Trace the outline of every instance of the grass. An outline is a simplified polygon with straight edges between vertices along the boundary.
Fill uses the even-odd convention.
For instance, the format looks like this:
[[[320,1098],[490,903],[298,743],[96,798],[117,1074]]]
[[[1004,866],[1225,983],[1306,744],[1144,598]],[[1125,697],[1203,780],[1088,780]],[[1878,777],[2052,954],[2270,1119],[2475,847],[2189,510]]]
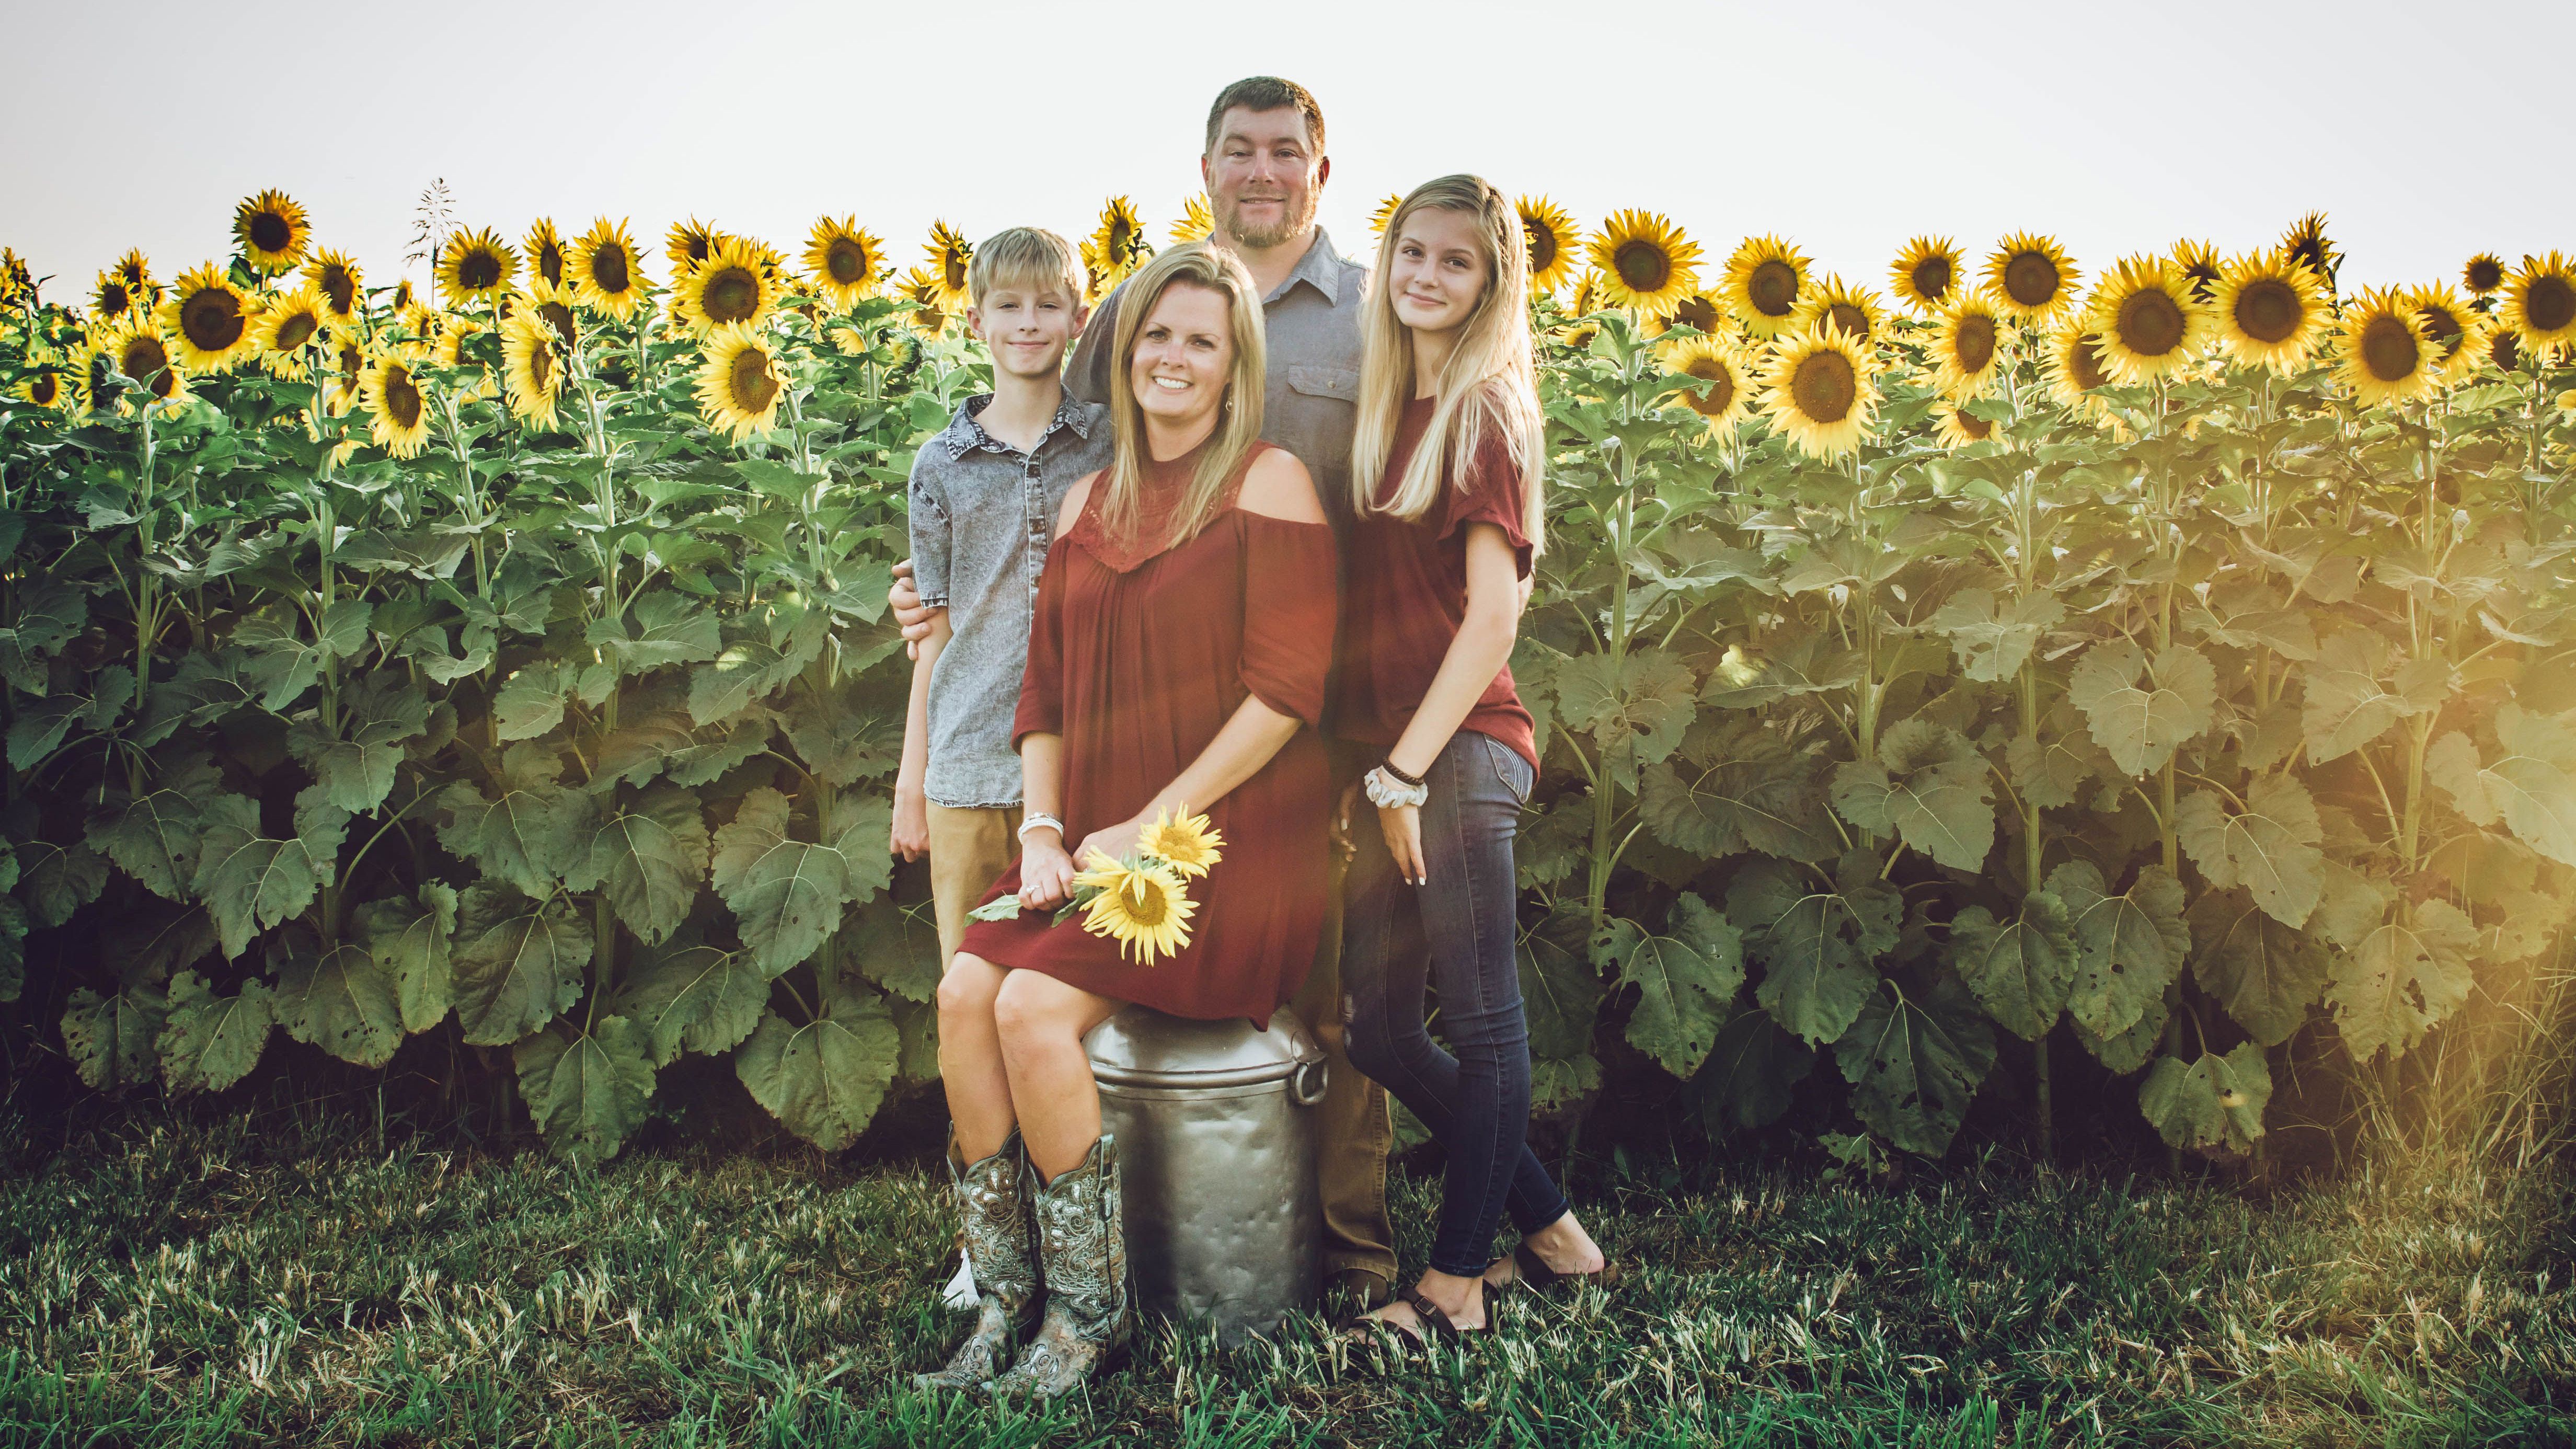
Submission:
[[[2228,1189],[1962,1165],[1896,1187],[1822,1182],[1813,1173],[1709,1166],[1681,1190],[1587,1181],[1582,1208],[1612,1252],[1643,1269],[1613,1294],[1508,1307],[1499,1338],[1419,1364],[1392,1363],[1311,1323],[1240,1351],[1155,1326],[1129,1369],[1080,1400],[1030,1414],[911,1394],[898,1375],[936,1363],[961,1321],[937,1305],[954,1221],[923,1163],[844,1169],[809,1156],[638,1156],[592,1170],[537,1157],[357,1147],[341,1128],[144,1118],[0,1180],[0,1443],[50,1446],[267,1444],[1234,1446],[1365,1444],[2235,1445],[2576,1445],[2576,1291],[2569,1286],[2576,1175],[2553,1163],[2510,1172],[2452,1159],[2253,1200]],[[1419,1263],[1436,1182],[1402,1177],[1396,1189],[1408,1263]]]

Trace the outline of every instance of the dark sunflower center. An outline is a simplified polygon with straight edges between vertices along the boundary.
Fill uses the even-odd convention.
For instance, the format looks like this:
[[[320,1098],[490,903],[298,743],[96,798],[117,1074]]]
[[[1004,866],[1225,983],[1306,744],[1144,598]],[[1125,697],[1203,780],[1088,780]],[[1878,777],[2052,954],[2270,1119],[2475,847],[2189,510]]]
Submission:
[[[364,355],[358,348],[344,345],[338,349],[338,367],[342,378],[353,383],[363,368],[364,362]]]
[[[2222,276],[2216,267],[2205,262],[2195,262],[2184,267],[2184,274],[2189,281],[2194,299],[2205,302],[2213,298]]]
[[[1997,344],[1996,322],[1982,313],[1972,313],[1962,318],[1957,328],[1952,350],[1957,364],[1962,372],[1972,375],[1982,372],[1994,360]]]
[[[539,304],[536,309],[540,319],[546,323],[567,347],[576,341],[576,322],[572,310],[561,302],[548,301]]]
[[[383,378],[381,392],[385,413],[398,427],[407,430],[420,424],[423,413],[423,399],[407,368],[388,365]]]
[[[2533,279],[2526,292],[2523,310],[2535,331],[2555,332],[2576,323],[2576,285],[2566,277],[2554,274],[2545,274]]]
[[[1109,254],[1114,259],[1124,258],[1133,248],[1135,240],[1132,227],[1124,217],[1113,220],[1109,235]]]
[[[111,283],[101,288],[98,299],[99,311],[111,315],[120,315],[131,310],[131,296],[120,284]]]
[[[1746,294],[1752,306],[1766,317],[1779,318],[1788,316],[1795,306],[1798,288],[1797,270],[1785,261],[1773,257],[1755,267],[1747,279]]]
[[[1737,383],[1731,368],[1719,359],[1703,356],[1693,358],[1685,368],[1686,375],[1708,381],[1710,385],[1701,393],[1683,393],[1688,405],[1701,414],[1709,416],[1721,416],[1731,407],[1737,390]]]
[[[1817,423],[1829,424],[1841,422],[1851,412],[1857,401],[1856,373],[1849,359],[1837,350],[1823,349],[1809,355],[1798,363],[1791,380],[1791,393],[1800,412]]]
[[[1974,440],[1983,440],[1991,436],[1994,426],[1992,422],[1962,410],[1953,413],[1953,425],[1960,433]]]
[[[1550,227],[1533,223],[1524,231],[1530,271],[1534,275],[1544,274],[1554,265],[1560,249],[1558,240]]]
[[[591,275],[594,286],[604,294],[615,296],[626,291],[629,286],[630,269],[627,255],[622,247],[612,245],[602,247],[592,254]]]
[[[702,308],[711,322],[722,324],[743,320],[752,316],[757,306],[760,290],[759,277],[748,268],[730,265],[715,271],[705,279],[702,291]]]
[[[59,396],[60,388],[59,376],[51,371],[38,374],[31,382],[29,392],[30,400],[39,406],[51,406]]]
[[[2294,335],[2302,321],[2304,312],[2298,292],[2290,283],[2276,278],[2261,278],[2250,283],[2239,291],[2233,306],[2234,320],[2241,331],[2256,342],[2267,345],[2280,344]]]
[[[253,214],[248,227],[249,237],[254,247],[266,252],[275,253],[285,251],[292,240],[292,227],[286,217],[274,211],[261,211]]]
[[[778,391],[778,385],[769,372],[766,355],[758,348],[746,347],[736,354],[728,370],[728,387],[736,411],[755,416],[767,410]]]
[[[2105,385],[2110,380],[2095,351],[2101,340],[2098,334],[2087,333],[2077,338],[2067,354],[2071,374],[2078,387],[2088,391]]]
[[[1858,306],[1848,302],[1835,302],[1826,309],[1824,320],[1827,326],[1841,331],[1857,340],[1866,340],[1869,334],[1869,320],[1866,313]]]
[[[1622,282],[1632,293],[1650,295],[1661,291],[1670,281],[1673,269],[1670,257],[1663,248],[1652,241],[1640,238],[1623,242],[1613,253],[1613,266]]]
[[[1910,274],[1911,284],[1919,297],[1928,302],[1937,304],[1946,300],[1950,290],[1953,274],[1949,257],[1934,255],[1918,260]]]
[[[1686,325],[1705,333],[1715,333],[1718,321],[1716,307],[1704,297],[1695,295],[1684,299],[1677,305],[1667,323]]]
[[[528,349],[528,373],[537,391],[549,394],[554,388],[555,365],[550,347],[540,345]]]
[[[181,309],[181,329],[190,342],[203,351],[222,352],[234,346],[243,334],[246,322],[238,300],[228,289],[203,288],[191,295]]]
[[[2494,335],[2490,345],[2490,359],[2501,369],[2509,371],[2515,369],[2519,362],[2519,340],[2515,333],[2508,331],[2499,331]]]
[[[2415,372],[2423,352],[2421,341],[2413,329],[2397,317],[2383,313],[2373,317],[2365,324],[2357,352],[2366,370],[2379,381],[2389,383],[2402,381]]]
[[[155,338],[137,337],[128,342],[119,354],[118,369],[124,375],[150,387],[156,392],[166,392],[165,384],[168,361],[166,351]]]
[[[466,251],[460,258],[457,270],[458,283],[461,290],[472,291],[484,291],[498,286],[502,278],[501,260],[497,254],[485,248],[475,247]]]
[[[2186,329],[2184,314],[2171,296],[2161,288],[2149,288],[2137,292],[2122,301],[2114,324],[2122,345],[2140,356],[2158,358],[2169,355],[2182,345]]]
[[[864,249],[853,238],[835,238],[827,249],[825,261],[827,273],[835,284],[846,286],[856,285],[864,281],[867,269]]]
[[[320,288],[335,312],[346,314],[353,310],[355,303],[355,279],[347,269],[339,266],[327,266],[321,271]]]
[[[2440,346],[2439,361],[2447,362],[2459,351],[2465,340],[2463,326],[2448,309],[2438,306],[2427,306],[2419,310],[2417,315],[2432,338]]]
[[[692,233],[684,239],[685,249],[692,264],[703,263],[711,253],[712,237],[710,233]]]
[[[2039,307],[2049,302],[2057,295],[2061,282],[2061,273],[2056,263],[2043,252],[2026,250],[2014,254],[2007,262],[2004,272],[2005,290],[2014,302],[2024,307]]]
[[[310,312],[298,311],[281,320],[276,334],[275,351],[290,352],[299,349],[311,339],[318,327],[318,319]]]
[[[2464,280],[2472,292],[2482,294],[2497,290],[2504,282],[2504,269],[2502,263],[2494,258],[2481,256],[2470,261],[2464,269]]]
[[[944,255],[943,270],[944,285],[951,293],[964,289],[967,284],[969,258],[961,249],[949,248]]]
[[[549,241],[538,250],[537,269],[546,282],[551,285],[561,285],[564,267],[564,258],[559,246]]]

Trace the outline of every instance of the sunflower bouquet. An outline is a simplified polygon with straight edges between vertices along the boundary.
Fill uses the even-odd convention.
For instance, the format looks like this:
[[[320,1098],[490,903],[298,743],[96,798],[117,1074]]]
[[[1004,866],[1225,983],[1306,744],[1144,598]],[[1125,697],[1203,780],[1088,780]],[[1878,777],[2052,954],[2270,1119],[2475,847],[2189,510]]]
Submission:
[[[1221,859],[1222,835],[1211,827],[1208,817],[1160,813],[1144,831],[1134,852],[1119,860],[1093,850],[1075,877],[1069,901],[1055,913],[1054,925],[1080,914],[1084,931],[1118,941],[1123,956],[1132,948],[1138,961],[1148,966],[1187,947],[1196,904],[1187,897],[1187,881],[1202,876]],[[1022,910],[1016,894],[1000,897],[969,913],[973,920],[1014,920]]]

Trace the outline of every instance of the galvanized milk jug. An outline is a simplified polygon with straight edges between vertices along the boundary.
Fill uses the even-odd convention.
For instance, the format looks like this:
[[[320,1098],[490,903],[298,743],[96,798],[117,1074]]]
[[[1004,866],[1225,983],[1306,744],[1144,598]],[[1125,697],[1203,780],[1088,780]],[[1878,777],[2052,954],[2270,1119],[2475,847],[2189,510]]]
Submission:
[[[1282,1008],[1262,1030],[1245,1018],[1198,1022],[1132,1006],[1095,1028],[1084,1041],[1099,1084],[1104,1130],[1115,1135],[1123,1185],[1125,1236],[1138,1309],[1214,1326],[1227,1344],[1275,1327],[1289,1310],[1312,1307],[1320,1284],[1321,1216],[1316,1187],[1317,1127],[1312,1109],[1323,1097],[1326,1068],[1322,1051],[1294,1014]]]

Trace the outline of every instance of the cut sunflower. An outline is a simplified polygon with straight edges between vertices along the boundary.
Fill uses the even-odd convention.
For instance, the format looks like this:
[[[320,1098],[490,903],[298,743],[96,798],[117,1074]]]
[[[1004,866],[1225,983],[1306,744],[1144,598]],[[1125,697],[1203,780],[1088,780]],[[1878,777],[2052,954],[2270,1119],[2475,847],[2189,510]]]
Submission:
[[[300,380],[308,375],[307,349],[330,327],[319,292],[309,288],[273,300],[253,325],[253,340],[263,366],[274,376]]]
[[[1153,965],[1158,957],[1175,955],[1189,944],[1189,922],[1197,906],[1188,899],[1182,878],[1168,868],[1125,864],[1095,852],[1073,883],[1076,889],[1089,888],[1096,891],[1084,911],[1083,928],[1089,933],[1119,942],[1122,958],[1131,952],[1140,964]]]
[[[783,397],[785,370],[770,338],[749,324],[736,322],[716,328],[708,337],[694,393],[712,430],[726,433],[736,444],[771,427]]]
[[[2317,274],[2278,248],[2238,258],[2226,266],[2213,301],[2221,346],[2241,365],[2268,367],[2285,377],[2302,367],[2324,336],[2330,320],[2327,300]]]
[[[1138,849],[1141,855],[1158,859],[1184,878],[1204,877],[1209,867],[1221,861],[1222,834],[1212,828],[1208,815],[1188,815],[1185,808],[1179,812],[1159,812],[1153,822],[1141,833]]]
[[[1730,257],[1721,286],[1722,301],[1755,338],[1773,339],[1789,329],[1807,282],[1808,259],[1790,243],[1771,234],[1744,240]]]
[[[2539,354],[2576,340],[2576,264],[2555,249],[2544,256],[2525,255],[2522,266],[2511,274],[2496,314],[2501,325],[2517,333],[2523,348]]]
[[[538,218],[522,242],[532,277],[549,285],[560,286],[567,284],[568,262],[567,250],[551,218]]]
[[[177,361],[188,373],[203,374],[227,371],[253,351],[251,306],[248,297],[232,283],[226,271],[210,261],[182,275],[160,307],[158,329],[168,335]]]
[[[2435,283],[2408,291],[2404,299],[2423,333],[2435,347],[2436,384],[2443,387],[2454,386],[2475,373],[2484,357],[2488,319],[2462,302],[2447,283]]]
[[[1785,435],[1797,450],[1816,460],[1833,460],[1854,452],[1869,432],[1877,401],[1868,354],[1861,343],[1838,329],[1807,330],[1780,341],[1764,377],[1764,411],[1773,429]]]
[[[270,188],[237,204],[232,228],[244,260],[261,276],[274,276],[291,270],[301,263],[311,232],[305,208],[281,192]]]
[[[2337,360],[2336,378],[2364,408],[2382,406],[2422,396],[2434,387],[2439,349],[2425,332],[2404,295],[2394,288],[2367,289],[2346,304],[2335,332],[2333,352]]]
[[[1828,274],[1806,291],[1792,320],[1791,332],[1804,332],[1829,328],[1846,333],[1865,347],[1880,339],[1885,323],[1883,310],[1874,292],[1844,282],[1837,274]]]
[[[2324,212],[2312,211],[2301,217],[2282,237],[2280,247],[2293,262],[2306,266],[2317,276],[2330,295],[2334,290],[2342,254],[2326,234],[2327,216]]]
[[[1613,214],[1589,244],[1588,259],[1599,273],[1603,305],[1625,307],[1645,316],[1665,313],[1698,290],[1697,265],[1701,250],[1662,214],[1627,209]]]
[[[701,338],[733,323],[757,328],[778,303],[778,290],[756,247],[733,237],[721,238],[703,262],[674,281],[672,305],[675,319]]]
[[[860,301],[875,295],[886,268],[881,243],[873,235],[857,226],[854,215],[835,220],[824,215],[814,222],[803,259],[816,294],[835,312],[847,312]]]
[[[441,294],[450,306],[469,299],[490,300],[507,293],[517,270],[518,258],[514,250],[488,227],[475,231],[460,231],[450,237],[442,251],[435,270]]]
[[[505,383],[510,410],[523,420],[546,428],[554,425],[564,374],[566,342],[534,307],[522,307],[501,325]]]
[[[935,221],[925,248],[925,269],[939,289],[939,305],[944,315],[961,316],[972,303],[967,281],[974,248],[961,231],[943,220]]]
[[[1731,436],[1751,410],[1754,386],[1746,354],[1729,340],[1713,334],[1670,344],[1662,359],[1667,369],[1707,383],[1704,389],[1677,389],[1667,397],[1682,402],[1700,416],[1710,433],[1722,439]]]
[[[1943,446],[1954,450],[1992,439],[1996,434],[1996,423],[1965,411],[1958,403],[1943,401],[1935,406],[1936,435]]]
[[[1579,232],[1571,215],[1544,195],[1534,198],[1523,195],[1516,204],[1527,250],[1529,279],[1532,292],[1553,294],[1571,273],[1580,247]]]
[[[2508,270],[2500,258],[2491,252],[2482,252],[2472,256],[2463,266],[2462,283],[2473,297],[2482,299],[2501,289],[2509,275]]]
[[[2022,322],[2045,326],[2073,307],[2079,274],[2071,258],[2052,236],[2017,231],[2005,237],[1987,261],[1984,286],[2007,315]]]
[[[334,329],[345,330],[359,326],[365,310],[363,274],[353,259],[338,250],[322,249],[313,253],[304,266],[302,277],[305,286],[315,292],[324,318]]]
[[[578,301],[622,321],[629,320],[642,299],[644,283],[638,254],[624,220],[613,221],[601,216],[572,247],[570,272]]]
[[[1206,238],[1214,233],[1212,215],[1204,194],[1191,196],[1185,201],[1182,215],[1172,225],[1168,234],[1173,244],[1184,244]]]
[[[383,355],[372,359],[360,375],[360,400],[369,417],[371,439],[395,458],[409,459],[418,455],[428,440],[428,407],[423,385],[409,360],[396,355]]]
[[[1919,236],[1909,241],[1890,266],[1890,289],[1900,303],[1924,318],[1937,318],[1962,293],[1961,280],[1964,259],[1954,240],[1947,237]]]
[[[2185,238],[2176,241],[2171,250],[2171,261],[2188,279],[2194,298],[2204,302],[2214,301],[2224,268],[2218,250],[2208,241]]]
[[[2006,323],[1992,299],[1963,290],[1958,300],[1938,317],[1927,353],[1933,365],[1932,386],[1956,402],[1983,394],[1998,374]]]
[[[2106,370],[2118,383],[2135,384],[2169,376],[2204,350],[2216,325],[2210,307],[2194,297],[2188,276],[2162,257],[2134,257],[2122,260],[2098,284],[2083,326],[2100,338],[2096,352]]]

